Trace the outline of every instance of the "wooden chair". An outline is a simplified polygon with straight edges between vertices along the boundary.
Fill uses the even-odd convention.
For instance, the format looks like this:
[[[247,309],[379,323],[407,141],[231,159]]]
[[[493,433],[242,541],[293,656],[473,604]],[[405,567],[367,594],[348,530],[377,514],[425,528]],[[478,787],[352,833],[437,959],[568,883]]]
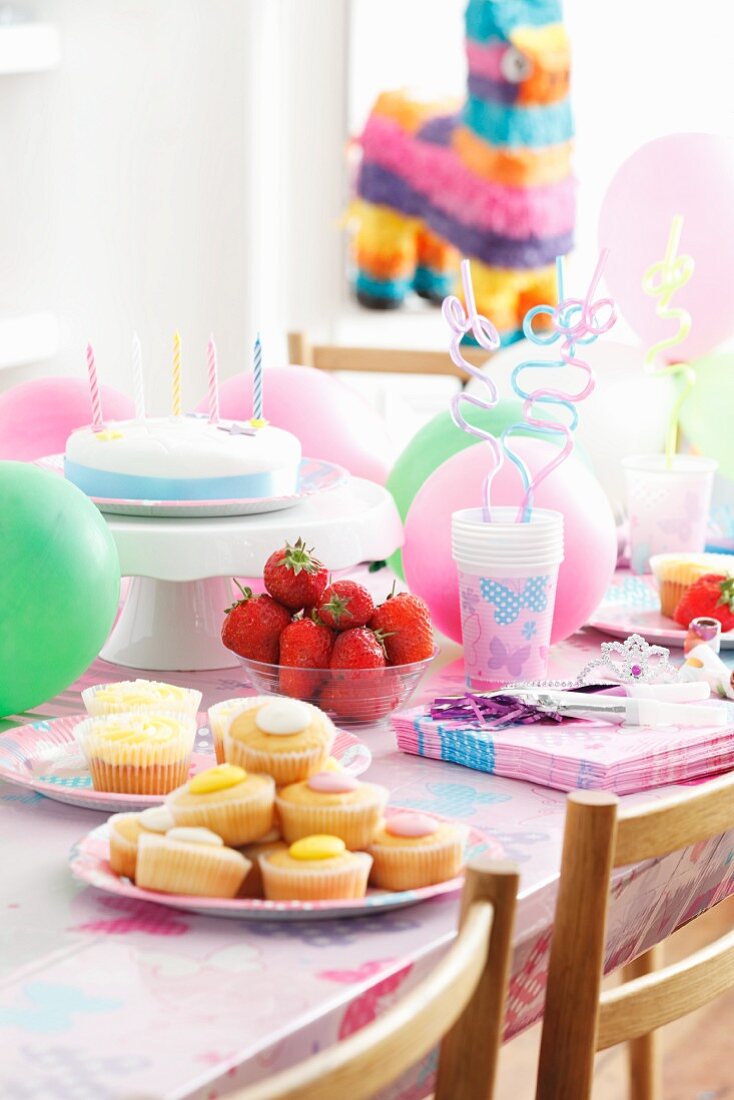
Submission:
[[[451,362],[447,351],[416,350],[349,347],[330,345],[313,345],[305,332],[290,332],[288,336],[289,363],[313,367],[326,371],[383,372],[391,373],[430,374],[454,376],[466,381],[469,375]],[[489,354],[480,348],[462,347],[462,353],[468,362],[479,367],[488,360]]]
[[[601,993],[609,889],[612,869],[666,855],[734,828],[734,778],[732,774],[703,785],[691,793],[632,809],[619,809],[618,798],[606,792],[574,792],[568,798],[559,893],[554,924],[538,1074],[537,1100],[586,1100],[591,1094],[595,1052],[630,1041],[630,1095],[633,1100],[661,1100],[661,1058],[655,1030],[697,1009],[734,985],[734,932],[728,933],[707,947],[670,966],[659,968],[659,949],[653,948],[625,969],[623,985]]]
[[[462,900],[459,934],[446,956],[426,979],[377,1020],[350,1037],[266,1081],[228,1094],[228,1100],[364,1100],[395,1080],[428,1053],[443,1036],[434,1100],[491,1100],[503,1025],[505,999],[510,966],[513,922],[519,875],[513,864],[479,860],[468,866]]]

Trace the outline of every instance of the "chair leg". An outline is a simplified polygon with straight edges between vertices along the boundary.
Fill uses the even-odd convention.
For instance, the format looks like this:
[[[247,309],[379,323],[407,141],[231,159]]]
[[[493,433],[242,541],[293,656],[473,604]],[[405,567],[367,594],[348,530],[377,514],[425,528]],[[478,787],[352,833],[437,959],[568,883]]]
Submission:
[[[658,1030],[628,1042],[629,1067],[629,1100],[662,1100],[662,1032]],[[663,967],[663,945],[657,945],[623,968],[623,981],[628,981],[651,973]]]

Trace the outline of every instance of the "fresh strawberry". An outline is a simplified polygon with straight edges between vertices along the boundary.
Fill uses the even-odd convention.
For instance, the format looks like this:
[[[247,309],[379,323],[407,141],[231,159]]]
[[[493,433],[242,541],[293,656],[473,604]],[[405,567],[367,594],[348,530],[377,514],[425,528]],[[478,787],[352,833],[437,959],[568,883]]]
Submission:
[[[342,632],[335,638],[329,666],[333,669],[347,670],[384,668],[386,664],[386,657],[381,640],[375,632],[365,627],[356,627]]]
[[[284,694],[301,699],[308,700],[318,691],[323,681],[315,670],[328,670],[333,644],[333,636],[329,628],[310,617],[292,621],[281,634],[280,643],[280,689]]]
[[[369,623],[372,629],[380,632],[390,665],[398,665],[407,664],[427,659],[433,654],[434,646],[433,631],[428,607],[424,601],[416,596],[404,592],[397,595],[391,594],[384,603],[377,607]]]
[[[328,569],[313,555],[313,551],[307,548],[303,539],[299,538],[294,545],[286,543],[284,548],[271,554],[264,567],[264,584],[270,595],[281,603],[295,611],[317,606],[328,581]]]
[[[279,659],[279,642],[281,634],[291,621],[291,612],[268,595],[253,595],[251,589],[243,587],[236,581],[243,597],[227,609],[221,635],[223,644],[238,655],[250,659],[277,665]]]
[[[674,612],[675,621],[687,628],[691,620],[698,617],[709,617],[719,620],[724,633],[734,629],[734,578],[719,574],[706,574],[695,582],[685,591]]]
[[[327,682],[320,696],[319,703],[322,708],[333,713],[340,719],[348,719],[356,723],[368,723],[378,721],[390,713],[399,705],[400,699],[399,687],[391,678],[394,674],[392,670],[386,667],[375,669],[366,669],[334,674],[334,678]]]
[[[325,624],[338,631],[342,631],[355,627],[365,626],[369,621],[374,611],[374,605],[371,595],[362,585],[350,580],[341,580],[333,583],[324,590],[318,609],[318,615]]]

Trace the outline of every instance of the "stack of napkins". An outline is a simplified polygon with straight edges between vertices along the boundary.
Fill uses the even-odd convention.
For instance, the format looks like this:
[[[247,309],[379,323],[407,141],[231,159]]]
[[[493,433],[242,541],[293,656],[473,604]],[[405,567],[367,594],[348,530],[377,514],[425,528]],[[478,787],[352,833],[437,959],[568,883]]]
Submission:
[[[734,723],[723,728],[629,727],[589,721],[540,722],[485,730],[467,719],[432,719],[425,705],[394,715],[392,721],[400,751],[456,763],[478,770],[566,791],[582,788],[596,788],[626,794],[723,772],[734,768]]]

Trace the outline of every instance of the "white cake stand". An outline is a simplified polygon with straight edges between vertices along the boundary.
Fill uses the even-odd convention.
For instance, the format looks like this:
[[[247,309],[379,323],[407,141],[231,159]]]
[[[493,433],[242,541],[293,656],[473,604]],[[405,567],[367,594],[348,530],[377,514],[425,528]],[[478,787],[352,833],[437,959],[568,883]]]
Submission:
[[[366,480],[353,478],[346,485],[311,497],[289,510],[253,515],[205,519],[152,518],[104,515],[118,548],[122,574],[132,578],[121,614],[101,653],[103,659],[123,666],[145,670],[202,670],[237,666],[237,659],[220,643],[224,609],[232,602],[231,577],[260,577],[268,555],[301,535],[333,571],[350,568],[364,561],[385,559],[402,544],[402,526],[392,497],[384,488]]]

